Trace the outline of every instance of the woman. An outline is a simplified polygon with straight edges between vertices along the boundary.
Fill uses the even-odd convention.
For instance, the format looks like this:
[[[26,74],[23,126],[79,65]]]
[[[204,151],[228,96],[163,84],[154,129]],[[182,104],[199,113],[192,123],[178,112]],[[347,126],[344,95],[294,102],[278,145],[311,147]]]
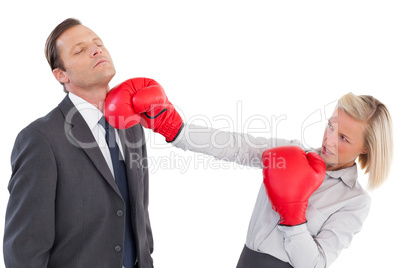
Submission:
[[[278,213],[273,210],[262,183],[248,229],[246,243],[238,263],[237,268],[308,267],[328,267],[351,242],[354,234],[360,231],[369,211],[370,205],[370,197],[357,180],[358,175],[356,161],[358,161],[362,169],[369,174],[369,187],[373,189],[381,185],[387,177],[389,173],[393,152],[392,121],[386,106],[371,96],[359,96],[349,93],[340,98],[333,114],[329,120],[323,136],[322,147],[317,151],[325,162],[326,172],[323,184],[310,196],[306,214],[307,222],[294,226],[278,225],[280,218]],[[238,134],[184,124],[172,106],[151,109],[149,105],[150,99],[145,100],[146,106],[140,99],[147,94],[141,87],[141,97],[137,96],[133,103],[134,107],[144,107],[136,112],[141,114],[143,125],[163,135],[178,148],[211,155],[216,158],[254,167],[262,168],[261,158],[264,151],[273,147],[291,145],[303,146],[299,141],[293,140],[255,138],[246,134]],[[120,106],[122,102],[118,99],[114,104]],[[164,97],[158,99],[153,96],[152,100],[168,99]],[[152,113],[154,117],[143,112]],[[150,94],[155,95],[155,89]]]
[[[363,222],[368,214],[370,206],[370,197],[357,180],[358,173],[355,162],[357,159],[362,169],[369,173],[369,187],[373,189],[381,185],[388,176],[393,152],[392,123],[388,110],[381,102],[370,96],[357,96],[351,93],[341,98],[326,127],[319,152],[326,164],[327,170],[324,181],[318,190],[310,197],[306,215],[307,223],[296,226],[278,226],[279,216],[271,207],[264,185],[262,184],[249,225],[246,243],[237,266],[238,268],[293,267],[327,267],[333,263],[342,250],[350,245],[353,235],[361,230]],[[263,152],[269,147],[288,145],[302,145],[297,141],[290,141],[275,139],[254,138],[246,135],[217,131],[219,130],[197,131],[196,127],[186,125],[178,137],[175,146],[187,150],[204,153],[218,158],[243,164],[247,163],[262,168],[261,161],[251,161],[255,158],[260,159]],[[222,148],[213,147],[199,148],[203,145],[210,144],[212,140],[217,144],[231,144]]]

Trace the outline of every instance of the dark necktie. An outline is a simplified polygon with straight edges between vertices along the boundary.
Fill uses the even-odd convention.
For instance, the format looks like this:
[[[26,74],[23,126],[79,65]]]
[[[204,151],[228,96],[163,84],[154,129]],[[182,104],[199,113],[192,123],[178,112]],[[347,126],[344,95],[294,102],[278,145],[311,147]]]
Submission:
[[[112,161],[114,174],[116,183],[124,200],[126,208],[125,221],[124,255],[123,264],[125,268],[133,268],[136,260],[135,255],[135,251],[134,236],[131,223],[131,209],[129,197],[127,178],[126,170],[126,166],[124,161],[121,156],[119,148],[116,141],[115,129],[111,127],[103,116],[98,122],[104,127],[106,133],[105,137],[108,145]]]

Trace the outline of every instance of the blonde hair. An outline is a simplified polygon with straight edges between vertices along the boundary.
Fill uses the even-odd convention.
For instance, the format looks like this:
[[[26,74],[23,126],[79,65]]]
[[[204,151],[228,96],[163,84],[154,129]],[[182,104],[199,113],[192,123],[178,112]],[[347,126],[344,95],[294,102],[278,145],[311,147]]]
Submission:
[[[352,92],[341,97],[338,102],[338,107],[354,119],[366,123],[366,126],[364,136],[364,145],[368,152],[359,156],[358,162],[365,173],[369,173],[368,185],[370,189],[378,188],[387,178],[390,171],[393,154],[393,137],[392,122],[390,114],[386,106],[378,100],[371,96],[365,95],[354,95]]]

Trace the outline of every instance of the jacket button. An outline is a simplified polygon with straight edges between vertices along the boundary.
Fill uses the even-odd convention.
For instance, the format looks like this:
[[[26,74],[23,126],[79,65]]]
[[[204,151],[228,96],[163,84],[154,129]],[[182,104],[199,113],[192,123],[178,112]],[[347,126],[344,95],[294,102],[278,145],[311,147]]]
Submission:
[[[115,247],[115,252],[121,252],[122,249],[121,246],[117,245]]]
[[[121,217],[121,216],[125,215],[124,214],[123,210],[117,210],[116,215],[117,213],[117,216]]]

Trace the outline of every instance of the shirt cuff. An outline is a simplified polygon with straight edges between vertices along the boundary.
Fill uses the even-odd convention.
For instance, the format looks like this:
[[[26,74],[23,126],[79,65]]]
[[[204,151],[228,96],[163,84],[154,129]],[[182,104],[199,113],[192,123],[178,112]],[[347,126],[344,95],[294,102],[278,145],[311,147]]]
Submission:
[[[284,237],[289,237],[297,235],[308,232],[307,225],[307,223],[304,223],[299,225],[293,226],[288,226],[278,225],[278,229],[284,234]]]

